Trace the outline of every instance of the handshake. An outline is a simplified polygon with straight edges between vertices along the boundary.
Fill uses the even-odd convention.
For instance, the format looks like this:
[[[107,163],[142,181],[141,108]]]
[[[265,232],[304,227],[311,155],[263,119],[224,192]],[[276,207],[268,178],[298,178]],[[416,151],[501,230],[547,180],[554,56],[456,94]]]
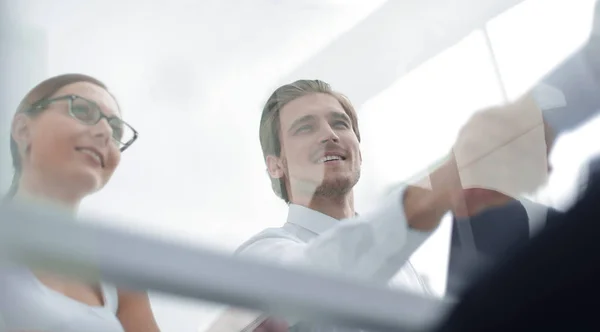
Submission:
[[[441,164],[412,185],[436,191],[448,192],[450,208],[456,217],[467,217],[475,215],[488,208],[502,205],[521,195],[533,193],[548,180],[548,156],[552,139],[552,135],[545,123],[540,109],[531,95],[527,95],[509,104],[494,107],[475,113],[460,130],[451,152]]]
[[[552,138],[543,120],[541,110],[531,95],[527,95],[509,104],[495,107],[475,113],[460,130],[451,152],[442,162],[417,181],[409,182],[414,187],[420,187],[442,195],[447,203],[445,208],[450,209],[456,217],[466,217],[475,215],[488,208],[504,204],[521,195],[534,192],[547,181],[548,173],[548,154]],[[261,313],[230,308],[216,320],[208,331],[213,332],[287,332],[288,324],[284,321],[271,318]]]

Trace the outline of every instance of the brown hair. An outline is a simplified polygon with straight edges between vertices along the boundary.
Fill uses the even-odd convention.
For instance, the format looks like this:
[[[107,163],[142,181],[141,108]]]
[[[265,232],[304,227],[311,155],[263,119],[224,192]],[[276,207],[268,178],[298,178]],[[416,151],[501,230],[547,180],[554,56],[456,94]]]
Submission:
[[[51,97],[62,88],[73,83],[86,82],[96,85],[108,91],[106,85],[93,77],[81,74],[65,74],[52,77],[40,83],[28,92],[17,108],[16,113],[24,113],[31,117],[38,116],[43,109],[36,107]],[[17,143],[13,138],[11,133],[10,146],[13,165],[15,171],[12,182],[6,197],[9,198],[13,197],[17,192],[22,169],[22,162]]]
[[[259,136],[264,158],[266,159],[268,155],[280,156],[281,152],[280,131],[280,112],[283,107],[290,102],[296,99],[310,94],[321,93],[330,95],[338,100],[344,110],[351,120],[353,130],[360,143],[360,136],[356,111],[350,102],[344,95],[333,90],[328,83],[318,80],[299,80],[290,84],[284,85],[274,91],[267,101],[263,109],[260,123]],[[276,195],[281,198],[287,203],[289,203],[289,198],[283,180],[271,177],[272,188]]]

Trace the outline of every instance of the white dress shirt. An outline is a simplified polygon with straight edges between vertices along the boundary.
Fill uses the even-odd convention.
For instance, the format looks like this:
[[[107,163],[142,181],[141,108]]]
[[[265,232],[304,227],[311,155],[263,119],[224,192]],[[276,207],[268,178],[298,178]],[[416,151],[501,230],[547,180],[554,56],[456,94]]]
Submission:
[[[287,221],[282,227],[267,229],[254,236],[237,249],[237,253],[262,259],[266,259],[282,264],[291,264],[303,266],[307,268],[339,274],[343,276],[372,282],[388,284],[394,277],[394,285],[404,286],[410,290],[418,292],[427,292],[427,289],[408,260],[415,251],[428,237],[431,233],[414,230],[408,226],[403,207],[404,188],[390,195],[379,208],[370,213],[343,220],[338,220],[314,210],[290,203]]]

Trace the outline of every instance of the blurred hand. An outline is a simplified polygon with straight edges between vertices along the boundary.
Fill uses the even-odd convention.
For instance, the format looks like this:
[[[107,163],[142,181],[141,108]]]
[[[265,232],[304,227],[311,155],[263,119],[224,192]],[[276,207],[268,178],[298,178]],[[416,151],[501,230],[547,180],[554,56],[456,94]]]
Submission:
[[[531,95],[527,95],[510,104],[492,108],[475,113],[461,129],[453,147],[452,153],[446,162],[431,175],[432,186],[446,189],[453,212],[458,217],[466,217],[475,215],[488,208],[502,205],[523,194],[533,192],[546,182],[548,175],[547,150],[544,125],[541,111]]]
[[[461,182],[460,175],[457,166],[455,157],[451,155],[451,158],[447,161],[431,175],[431,182],[434,188],[443,188],[448,195],[446,201],[450,203],[450,208],[455,217],[459,218],[470,217],[478,214],[484,210],[497,206],[503,205],[511,201],[511,197],[498,191],[492,189],[478,188],[465,188]]]

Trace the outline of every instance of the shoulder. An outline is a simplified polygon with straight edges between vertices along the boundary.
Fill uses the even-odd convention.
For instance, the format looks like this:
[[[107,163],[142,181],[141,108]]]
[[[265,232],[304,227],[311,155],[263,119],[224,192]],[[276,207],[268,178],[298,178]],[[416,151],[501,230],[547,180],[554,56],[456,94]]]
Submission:
[[[277,227],[275,228],[268,228],[256,234],[244,242],[235,250],[234,254],[237,255],[245,254],[251,251],[251,247],[264,242],[283,241],[288,241],[300,244],[301,240],[283,227]]]

